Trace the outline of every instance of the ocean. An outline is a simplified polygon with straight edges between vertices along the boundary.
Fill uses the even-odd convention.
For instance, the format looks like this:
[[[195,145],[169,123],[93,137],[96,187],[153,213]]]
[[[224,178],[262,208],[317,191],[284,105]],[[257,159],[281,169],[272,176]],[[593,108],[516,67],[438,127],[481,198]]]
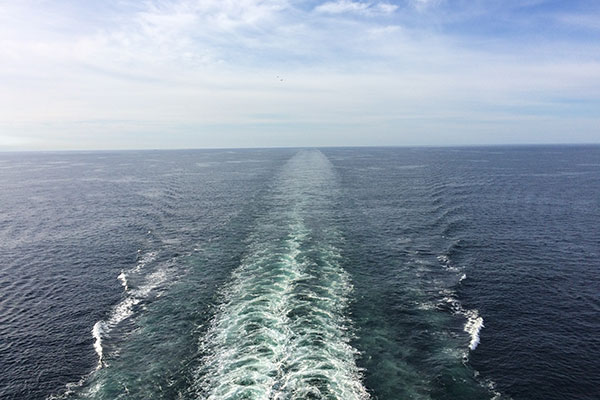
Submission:
[[[600,389],[600,146],[498,146],[450,148],[356,148],[0,153],[0,399],[313,399],[344,400],[449,399],[598,400]]]

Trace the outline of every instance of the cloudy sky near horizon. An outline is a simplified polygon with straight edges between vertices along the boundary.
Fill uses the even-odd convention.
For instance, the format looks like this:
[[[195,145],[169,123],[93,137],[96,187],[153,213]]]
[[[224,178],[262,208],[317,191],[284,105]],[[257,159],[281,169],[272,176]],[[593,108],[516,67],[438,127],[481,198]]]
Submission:
[[[600,143],[600,2],[593,0],[370,0],[144,0],[85,1],[81,0],[0,0],[0,150],[25,149],[112,149],[356,145],[444,145],[530,143]]]

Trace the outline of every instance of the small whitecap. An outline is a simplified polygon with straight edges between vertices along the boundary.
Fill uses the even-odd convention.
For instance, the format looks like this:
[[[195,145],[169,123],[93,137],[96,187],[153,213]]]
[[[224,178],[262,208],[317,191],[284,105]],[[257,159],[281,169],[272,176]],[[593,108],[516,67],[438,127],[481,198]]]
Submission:
[[[105,321],[99,321],[94,324],[92,331],[92,335],[94,339],[94,348],[98,356],[99,361],[98,362],[97,369],[101,368],[103,363],[103,354],[102,339],[102,335],[105,329]]]
[[[471,339],[469,345],[469,349],[473,351],[476,349],[480,342],[480,330],[484,327],[483,318],[479,316],[477,310],[470,310],[467,314],[467,322],[465,323],[464,330],[466,332],[470,335]]]
[[[121,271],[121,272],[117,278],[121,283],[124,288],[125,291],[129,290],[128,289],[128,285],[125,273],[123,272],[125,271]]]

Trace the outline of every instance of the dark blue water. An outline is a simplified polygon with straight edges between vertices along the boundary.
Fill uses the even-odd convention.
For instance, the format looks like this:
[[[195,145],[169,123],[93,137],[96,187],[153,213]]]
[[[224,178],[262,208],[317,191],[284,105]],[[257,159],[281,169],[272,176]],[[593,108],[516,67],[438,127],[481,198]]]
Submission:
[[[369,148],[63,153],[3,153],[0,159],[0,399],[151,399],[600,399],[600,147],[539,146],[474,148]]]

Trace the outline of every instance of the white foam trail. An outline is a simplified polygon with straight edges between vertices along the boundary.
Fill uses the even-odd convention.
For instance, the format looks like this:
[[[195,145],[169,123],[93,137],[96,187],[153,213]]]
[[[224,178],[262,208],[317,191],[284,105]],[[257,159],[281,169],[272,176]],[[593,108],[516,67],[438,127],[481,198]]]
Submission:
[[[91,331],[94,341],[93,347],[98,357],[98,363],[95,369],[84,376],[79,381],[66,384],[66,390],[61,394],[48,396],[48,400],[71,399],[73,394],[86,384],[97,371],[107,366],[105,350],[103,346],[103,341],[117,325],[125,320],[134,314],[134,307],[152,295],[159,296],[165,284],[170,277],[169,270],[165,267],[154,272],[143,278],[143,284],[133,290],[129,290],[128,283],[126,279],[127,275],[123,270],[118,278],[126,289],[127,297],[113,307],[107,319],[97,321],[94,325]],[[148,264],[156,259],[156,253],[150,252],[140,257],[136,265],[128,274],[134,274],[138,272]],[[94,398],[102,387],[103,383],[100,381],[94,382],[86,388],[84,398]],[[141,253],[140,249],[137,253]]]
[[[285,343],[289,334],[287,326],[287,306],[294,282],[302,276],[301,267],[296,259],[299,251],[298,235],[286,241],[287,252],[272,257],[268,248],[257,247],[254,254],[250,255],[233,274],[231,284],[226,288],[224,296],[227,300],[214,320],[210,330],[201,346],[209,355],[203,362],[208,370],[201,380],[200,389],[204,391],[207,399],[225,399],[235,397],[245,384],[248,388],[244,392],[246,397],[253,393],[259,399],[270,398],[271,389],[275,384],[285,353]]]
[[[449,257],[446,255],[439,255],[437,258],[439,262],[446,265],[450,263]]]
[[[492,396],[490,400],[499,400],[503,399],[507,400],[511,400],[511,397],[504,395],[497,390],[497,386],[495,382],[488,378],[483,381],[482,384],[488,389]],[[476,377],[478,374],[478,372],[476,372]]]
[[[484,326],[483,322],[483,318],[479,316],[477,310],[470,310],[466,312],[467,322],[465,323],[464,330],[466,332],[470,335],[471,339],[469,345],[469,349],[472,351],[476,349],[480,342],[480,337],[479,335],[481,330]]]
[[[149,252],[141,256],[136,265],[136,266],[133,271],[138,272],[148,264],[155,260],[156,258],[156,253],[154,252]],[[141,250],[138,250],[138,253],[141,253]]]
[[[443,298],[443,301],[449,305],[451,312],[464,316],[467,320],[463,328],[464,332],[468,333],[470,338],[469,349],[472,351],[476,349],[480,342],[480,330],[484,327],[483,318],[479,314],[478,310],[474,309],[470,310],[464,308],[460,302],[459,302],[452,294]]]
[[[104,359],[104,350],[102,344],[104,336],[109,334],[115,327],[125,320],[133,315],[135,306],[150,296],[152,292],[168,280],[168,272],[164,269],[160,269],[147,276],[143,285],[138,288],[128,291],[128,296],[120,302],[114,307],[106,320],[97,321],[92,328],[92,334],[94,338],[94,348],[98,356],[98,364],[96,370],[108,365]],[[128,289],[125,277],[122,282],[126,289]],[[119,278],[125,274],[122,272]],[[160,292],[155,295],[159,296]]]
[[[352,288],[349,275],[339,265],[338,261],[341,257],[335,247],[321,244],[322,261],[318,271],[319,276],[309,276],[313,280],[321,282],[320,284],[300,290],[292,300],[291,309],[307,310],[306,315],[290,320],[291,331],[300,333],[293,336],[288,345],[288,355],[285,361],[288,372],[283,375],[282,384],[273,399],[308,398],[363,399],[368,399],[369,395],[362,383],[360,372],[355,363],[356,351],[350,344],[347,330],[349,323],[344,314]]]
[[[94,324],[92,331],[92,334],[94,338],[94,348],[98,356],[98,364],[96,369],[100,369],[103,364],[103,353],[102,340],[103,326],[105,325],[104,321],[99,321]]]
[[[361,381],[361,374],[355,362],[356,351],[350,344],[349,322],[344,315],[352,288],[349,276],[339,265],[340,253],[324,239],[317,243],[311,242],[312,232],[304,225],[303,210],[313,212],[314,207],[324,206],[327,201],[326,196],[332,185],[332,172],[328,162],[320,152],[301,152],[289,162],[272,194],[272,210],[258,221],[257,229],[250,239],[247,254],[222,292],[224,300],[200,345],[200,350],[205,356],[198,371],[194,388],[196,397],[211,400],[237,399],[272,400],[318,398],[345,400],[366,400],[369,396]]]
[[[470,336],[469,349],[472,351],[476,349],[480,342],[480,330],[484,327],[483,318],[479,315],[478,310],[466,310],[459,301],[455,298],[455,294],[453,290],[442,290],[439,294],[445,294],[443,301],[449,305],[452,312],[462,315],[467,319],[463,329]],[[458,271],[459,269],[452,267],[450,258],[446,255],[441,255],[436,258],[449,270]],[[458,280],[458,284],[461,284],[467,277],[466,273],[462,273]]]
[[[461,269],[453,265],[450,259],[447,255],[441,255],[437,257],[438,261],[442,264],[444,268],[450,271],[457,272]]]
[[[260,248],[234,272],[232,283],[226,290],[227,303],[223,305],[201,347],[210,355],[204,361],[204,374],[198,385],[202,397],[209,400],[241,398],[268,399],[309,398],[316,395],[339,400],[368,399],[369,396],[360,379],[360,373],[355,364],[356,350],[350,346],[347,325],[343,313],[352,287],[347,273],[331,260],[321,267],[323,283],[314,289],[307,284],[304,290],[297,289],[305,282],[317,280],[307,270],[307,264],[301,260],[299,247],[307,234],[296,231],[287,242],[287,251],[270,260],[268,248]]]
[[[128,286],[126,276],[124,272],[125,271],[121,271],[121,272],[117,278],[121,283],[124,288],[125,292],[126,291],[128,290]]]

